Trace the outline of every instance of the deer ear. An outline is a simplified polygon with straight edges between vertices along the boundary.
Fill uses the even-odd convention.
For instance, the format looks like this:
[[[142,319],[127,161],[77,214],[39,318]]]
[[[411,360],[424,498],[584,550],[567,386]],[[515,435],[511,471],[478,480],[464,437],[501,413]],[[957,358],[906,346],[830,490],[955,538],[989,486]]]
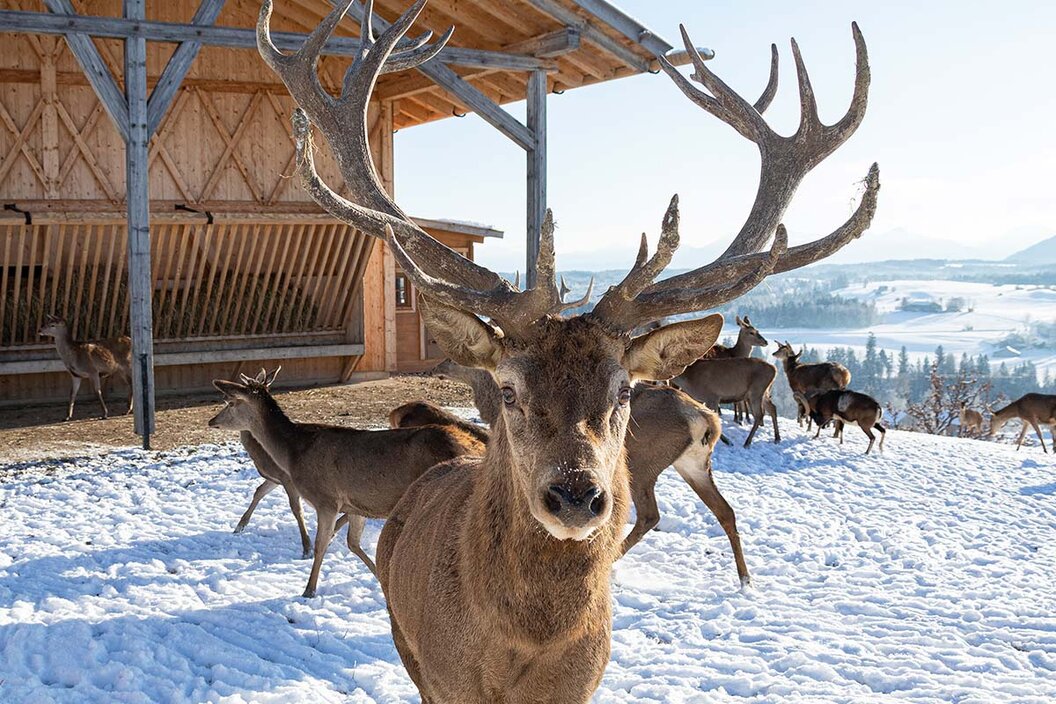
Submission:
[[[464,366],[494,370],[501,358],[502,350],[502,342],[494,329],[472,314],[420,296],[419,300],[422,317],[427,328],[443,351],[456,363]]]
[[[735,316],[735,321],[738,326],[742,326],[744,325],[746,321],[742,323],[742,318],[739,316]]]
[[[681,374],[686,368],[710,350],[720,334],[723,326],[722,314],[713,314],[704,318],[676,323],[659,328],[634,339],[623,358],[623,364],[635,381],[640,379],[663,381]]]

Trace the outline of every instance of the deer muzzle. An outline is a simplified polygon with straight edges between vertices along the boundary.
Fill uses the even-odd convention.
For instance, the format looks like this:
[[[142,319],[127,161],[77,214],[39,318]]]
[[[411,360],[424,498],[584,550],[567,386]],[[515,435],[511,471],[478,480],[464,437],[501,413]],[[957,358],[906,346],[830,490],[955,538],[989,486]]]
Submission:
[[[572,471],[555,471],[549,482],[544,483],[533,506],[533,514],[552,536],[561,540],[587,540],[596,529],[607,521],[611,514],[612,504],[610,493],[599,481],[595,473],[591,471],[576,470]]]

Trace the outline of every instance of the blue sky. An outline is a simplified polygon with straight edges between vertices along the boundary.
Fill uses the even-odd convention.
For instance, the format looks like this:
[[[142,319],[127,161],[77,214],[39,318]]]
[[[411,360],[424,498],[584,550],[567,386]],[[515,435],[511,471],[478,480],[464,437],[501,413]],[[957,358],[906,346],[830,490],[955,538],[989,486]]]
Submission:
[[[1056,202],[1052,187],[1056,161],[1056,70],[1051,47],[1056,34],[1056,3],[1014,2],[999,7],[991,2],[777,2],[620,0],[616,3],[669,41],[678,43],[678,22],[684,22],[696,44],[716,50],[711,69],[752,102],[766,83],[770,43],[777,42],[782,59],[780,93],[766,117],[779,133],[792,133],[798,121],[798,98],[788,38],[795,35],[810,71],[823,121],[834,122],[844,113],[853,87],[854,53],[849,22],[857,20],[868,43],[873,76],[868,115],[855,136],[807,177],[785,219],[793,242],[828,233],[849,215],[858,182],[874,160],[880,162],[882,187],[875,226],[842,255],[849,260],[929,255],[938,245],[956,255],[999,257],[1056,233]],[[655,238],[665,206],[673,192],[681,195],[683,266],[729,240],[741,226],[756,192],[758,169],[757,148],[724,124],[689,102],[664,75],[643,75],[549,97],[549,201],[558,223],[558,268],[601,268],[631,264],[639,232]],[[525,156],[518,147],[472,115],[398,132],[395,146],[397,200],[410,214],[481,221],[507,231],[504,242],[490,241],[477,251],[480,262],[505,270],[524,267]],[[523,102],[507,108],[523,119]]]

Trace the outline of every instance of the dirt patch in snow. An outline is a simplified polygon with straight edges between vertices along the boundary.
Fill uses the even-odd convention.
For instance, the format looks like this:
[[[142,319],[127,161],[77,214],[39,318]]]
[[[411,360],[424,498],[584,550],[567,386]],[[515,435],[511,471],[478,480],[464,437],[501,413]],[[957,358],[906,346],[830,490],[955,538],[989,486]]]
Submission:
[[[54,405],[31,408],[0,410],[0,464],[94,454],[122,447],[139,446],[142,440],[134,433],[132,416],[120,415],[104,420],[97,418],[98,408],[90,399],[79,399],[73,421],[62,422],[66,408]],[[356,384],[279,390],[274,395],[290,417],[296,420],[359,427],[378,427],[387,425],[389,411],[405,402],[422,399],[448,406],[473,406],[469,389],[461,383],[418,375],[399,375],[387,379]],[[181,446],[237,439],[238,434],[209,428],[206,421],[222,407],[218,393],[203,395],[167,397],[158,400],[157,431],[151,438],[151,449],[166,450]],[[125,405],[115,400],[110,406],[122,413]]]

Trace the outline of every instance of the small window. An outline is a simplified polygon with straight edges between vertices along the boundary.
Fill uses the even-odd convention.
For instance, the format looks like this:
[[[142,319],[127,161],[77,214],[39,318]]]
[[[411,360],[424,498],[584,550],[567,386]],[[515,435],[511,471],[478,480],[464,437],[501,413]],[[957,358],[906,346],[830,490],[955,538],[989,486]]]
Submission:
[[[395,276],[395,301],[397,309],[413,309],[413,287],[407,275],[401,272],[397,272]]]

